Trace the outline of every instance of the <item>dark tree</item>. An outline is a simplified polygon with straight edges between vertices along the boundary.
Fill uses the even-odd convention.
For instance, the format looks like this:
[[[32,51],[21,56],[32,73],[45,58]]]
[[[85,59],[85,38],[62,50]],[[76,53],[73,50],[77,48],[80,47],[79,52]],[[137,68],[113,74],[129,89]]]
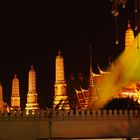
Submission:
[[[103,109],[115,109],[120,110],[121,109],[123,110],[128,109],[126,110],[135,109],[140,109],[140,104],[138,104],[138,101],[134,101],[134,99],[132,98],[116,98],[112,100],[107,104],[105,105]]]

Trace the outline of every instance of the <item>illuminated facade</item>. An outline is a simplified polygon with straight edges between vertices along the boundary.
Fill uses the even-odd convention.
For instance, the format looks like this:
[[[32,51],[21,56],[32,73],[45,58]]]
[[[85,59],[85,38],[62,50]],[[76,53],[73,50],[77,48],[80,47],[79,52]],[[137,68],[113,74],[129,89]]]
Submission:
[[[77,104],[78,108],[83,109],[91,109],[95,108],[94,102],[97,100],[97,96],[96,91],[97,93],[96,89],[97,91],[95,84],[95,78],[94,78],[95,76],[92,71],[92,62],[91,47],[90,49],[90,61],[89,76],[89,85],[87,90],[80,87],[80,90],[75,89],[78,103]]]
[[[38,99],[37,95],[36,84],[36,73],[32,65],[31,68],[29,72],[29,76],[28,79],[29,77],[28,81],[29,79],[28,84],[28,90],[27,99],[26,108],[25,109],[27,110],[27,114],[29,110],[32,110],[34,113],[34,111],[39,109]]]
[[[139,85],[140,87],[140,82],[138,82],[134,83],[128,84],[121,89],[119,96],[123,98],[130,97],[130,98],[134,98],[134,100],[138,100],[139,104],[140,102],[140,89]],[[130,22],[128,22],[128,28],[125,33],[125,51],[124,53],[126,56],[128,52],[129,54],[129,48],[133,46],[132,45],[134,41],[134,33],[132,29],[131,30]]]
[[[66,84],[64,73],[64,60],[62,56],[60,51],[59,51],[55,61],[55,77],[54,92],[55,90],[54,97],[53,108],[56,109],[70,109],[68,101],[68,98],[66,88],[67,85]]]
[[[101,81],[108,77],[110,74],[110,72],[108,72],[101,70],[98,66],[99,72],[99,74],[96,74],[92,72],[92,66],[90,66],[89,82],[89,86],[88,89],[79,88],[81,89],[79,90],[75,89],[76,94],[77,98],[77,108],[82,109],[96,109],[96,107],[94,103],[98,100],[98,90],[100,89],[100,85],[99,87]]]
[[[13,79],[12,82],[12,88],[11,101],[11,109],[18,110],[20,110],[20,100],[19,87],[19,79],[18,79],[16,74],[15,74]]]
[[[123,77],[121,74],[121,70],[122,72],[123,70],[119,65],[121,64],[117,59],[116,62],[111,64],[111,66],[109,70],[109,72],[103,71],[97,65],[99,72],[99,74],[92,73],[92,66],[90,61],[90,71],[89,84],[89,88],[87,89],[86,90],[81,88],[80,90],[75,89],[77,97],[78,105],[80,109],[94,108],[94,102],[97,97],[96,98],[96,93],[97,95],[99,94],[101,99],[103,96],[101,98],[101,90],[104,94],[104,88],[105,88],[109,85],[107,85],[105,80],[110,79],[111,79],[110,76],[114,76],[112,78],[116,76],[116,80],[120,80],[118,79],[121,78],[123,79]],[[124,85],[119,87],[122,87],[112,96],[115,98],[128,98],[126,97],[132,98],[140,104],[140,81],[138,82],[137,80],[136,82],[128,81],[126,83],[128,82],[128,84],[123,83],[123,80],[122,80],[120,84]],[[123,57],[127,58],[131,50],[128,50],[132,47],[134,47],[136,46],[133,46],[134,40],[134,33],[132,29],[131,30],[130,22],[128,22],[128,28],[125,33],[125,50],[123,54]],[[114,87],[107,92],[113,92],[113,91],[116,87],[119,81],[118,82],[114,81],[115,82],[116,82],[114,86],[112,83],[111,83]],[[118,73],[118,78],[117,76],[117,72],[116,73],[116,75],[112,75],[112,72],[119,70],[120,73]],[[87,103],[87,98],[89,98],[88,102],[88,106]],[[92,103],[92,108],[90,104],[90,103]],[[126,66],[122,67],[122,68],[126,68],[124,67]],[[98,102],[99,102],[98,98],[97,101]],[[117,70],[115,70],[116,67],[117,69]],[[131,70],[130,73],[132,73]],[[125,73],[127,72],[126,70]],[[103,87],[102,85],[103,83]],[[115,81],[115,78],[114,79]],[[109,90],[109,87],[108,88]],[[93,101],[90,101],[91,100]]]

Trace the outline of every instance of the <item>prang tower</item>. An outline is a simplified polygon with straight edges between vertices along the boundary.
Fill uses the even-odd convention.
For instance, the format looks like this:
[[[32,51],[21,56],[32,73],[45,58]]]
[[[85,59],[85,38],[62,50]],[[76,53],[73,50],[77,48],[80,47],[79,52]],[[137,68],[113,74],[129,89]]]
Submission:
[[[20,100],[19,87],[19,79],[18,79],[16,74],[15,74],[13,79],[12,82],[12,88],[11,101],[11,109],[18,110],[22,109],[20,107]]]
[[[89,109],[93,109],[94,107],[94,103],[97,99],[96,91],[95,84],[93,76],[92,65],[92,59],[91,46],[90,47],[90,63],[89,76],[89,85],[88,90],[89,98],[88,107]]]
[[[55,89],[54,99],[53,108],[56,109],[70,109],[68,101],[68,96],[66,94],[67,90],[66,92],[66,83],[64,73],[64,60],[62,56],[60,51],[59,51],[55,61],[55,78],[54,91]]]
[[[36,73],[33,67],[34,66],[31,66],[28,77],[29,78],[28,81],[28,90],[27,99],[26,108],[25,108],[27,112],[28,115],[28,111],[31,110],[34,112],[34,111],[39,109],[38,100],[37,96],[36,83]]]

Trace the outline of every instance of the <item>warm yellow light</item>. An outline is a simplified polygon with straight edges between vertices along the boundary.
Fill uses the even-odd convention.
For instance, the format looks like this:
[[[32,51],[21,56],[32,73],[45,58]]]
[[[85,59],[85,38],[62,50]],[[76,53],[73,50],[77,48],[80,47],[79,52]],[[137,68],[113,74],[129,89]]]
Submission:
[[[55,98],[53,104],[54,104],[53,107],[55,109],[64,110],[62,109],[69,110],[70,110],[70,107],[68,103],[68,97],[66,96],[60,96],[62,95],[58,96],[59,95],[55,96]]]
[[[121,89],[122,88],[126,85],[127,85],[134,82],[135,83],[138,81],[140,81],[140,49],[138,49],[138,46],[140,46],[140,32],[137,37],[135,39],[131,47],[127,47],[129,48],[123,52],[118,58],[113,69],[109,68],[110,72],[110,74],[108,77],[104,77],[104,79],[100,81],[97,87],[101,87],[97,90],[98,98],[98,99],[95,103],[97,107],[101,107],[114,97],[114,96],[118,94]]]

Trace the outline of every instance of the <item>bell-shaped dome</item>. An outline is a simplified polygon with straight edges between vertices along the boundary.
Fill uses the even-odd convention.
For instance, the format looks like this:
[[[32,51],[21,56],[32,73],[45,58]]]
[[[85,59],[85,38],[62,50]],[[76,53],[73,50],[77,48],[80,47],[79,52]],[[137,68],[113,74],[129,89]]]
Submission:
[[[128,28],[125,33],[125,48],[130,47],[132,44],[134,40],[134,33],[132,29],[131,30],[130,22],[128,22]]]

